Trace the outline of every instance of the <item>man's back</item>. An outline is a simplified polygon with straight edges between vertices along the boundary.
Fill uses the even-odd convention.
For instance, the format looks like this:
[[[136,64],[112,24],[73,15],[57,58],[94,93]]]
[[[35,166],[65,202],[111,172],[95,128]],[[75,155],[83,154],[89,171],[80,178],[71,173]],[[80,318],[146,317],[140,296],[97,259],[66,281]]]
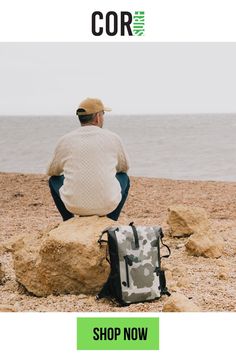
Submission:
[[[56,149],[54,157],[48,169],[48,175],[59,175],[63,173],[65,178],[64,183],[60,190],[60,194],[63,201],[68,210],[72,213],[82,215],[105,215],[113,210],[119,203],[121,199],[121,188],[116,176],[116,172],[126,172],[128,169],[128,163],[121,140],[117,135],[105,129],[92,125],[86,125],[68,134],[61,138]]]

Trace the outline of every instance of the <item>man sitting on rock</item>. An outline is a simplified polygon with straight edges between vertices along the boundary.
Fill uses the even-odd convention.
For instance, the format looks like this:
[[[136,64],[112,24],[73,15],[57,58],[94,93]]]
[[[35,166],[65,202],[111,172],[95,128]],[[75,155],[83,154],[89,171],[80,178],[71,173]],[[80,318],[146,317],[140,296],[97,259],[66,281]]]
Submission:
[[[86,98],[80,105],[76,112],[79,118],[81,127],[67,134],[60,139],[55,151],[54,156],[48,168],[47,173],[50,177],[49,181],[49,185],[53,199],[64,221],[74,217],[74,214],[83,216],[96,215],[102,216],[106,215],[113,220],[117,220],[128,195],[130,183],[127,173],[129,166],[126,154],[121,140],[118,135],[103,128],[105,110],[110,112],[110,108],[105,108],[101,100],[93,98]]]

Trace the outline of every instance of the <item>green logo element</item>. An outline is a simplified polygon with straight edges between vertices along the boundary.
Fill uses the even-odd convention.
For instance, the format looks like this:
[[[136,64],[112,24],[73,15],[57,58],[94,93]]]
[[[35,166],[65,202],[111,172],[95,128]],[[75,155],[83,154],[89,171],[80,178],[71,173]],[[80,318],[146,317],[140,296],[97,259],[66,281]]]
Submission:
[[[143,11],[135,11],[134,15],[133,16],[132,28],[133,28],[132,32],[134,36],[143,36],[145,32],[145,12]]]
[[[131,317],[123,318],[119,317],[115,318],[103,318],[83,317],[81,318],[77,318],[77,350],[159,350],[159,318],[129,318]]]

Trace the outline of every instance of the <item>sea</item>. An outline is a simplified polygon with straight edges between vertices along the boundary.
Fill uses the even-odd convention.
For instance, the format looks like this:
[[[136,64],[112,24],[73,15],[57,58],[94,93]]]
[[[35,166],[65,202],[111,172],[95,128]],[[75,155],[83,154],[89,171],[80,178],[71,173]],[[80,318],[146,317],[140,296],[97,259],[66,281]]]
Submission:
[[[122,138],[130,159],[131,166],[129,175],[136,176],[189,180],[236,181],[236,114],[158,115],[130,115],[115,116],[110,114],[105,117],[105,128],[115,132]],[[66,116],[0,116],[0,172],[41,173],[45,172],[59,138],[68,132],[79,127],[79,123],[76,117]]]

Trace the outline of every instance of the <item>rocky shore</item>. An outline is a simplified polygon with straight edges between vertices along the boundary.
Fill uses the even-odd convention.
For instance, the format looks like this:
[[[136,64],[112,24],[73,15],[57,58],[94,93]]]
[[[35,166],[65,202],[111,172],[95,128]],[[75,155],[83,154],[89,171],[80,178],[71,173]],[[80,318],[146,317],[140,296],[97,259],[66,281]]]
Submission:
[[[173,294],[177,294],[181,300],[186,299],[193,302],[193,308],[203,311],[236,311],[236,207],[234,201],[236,193],[236,183],[222,182],[181,181],[149,178],[133,178],[131,180],[131,187],[128,200],[119,220],[121,224],[133,221],[137,224],[155,225],[160,224],[166,233],[165,241],[171,247],[172,253],[171,257],[163,262],[167,277],[167,284]],[[47,177],[43,175],[4,173],[0,173],[0,266],[0,311],[92,311],[96,312],[103,311],[149,311],[153,312],[166,310],[170,312],[170,307],[166,306],[168,300],[166,296],[151,303],[134,304],[124,308],[119,307],[107,300],[96,301],[93,296],[83,295],[50,295],[46,297],[37,297],[29,293],[16,281],[12,258],[11,245],[15,239],[27,235],[40,233],[57,225],[61,220],[51,198],[47,184]],[[224,243],[222,255],[217,258],[208,258],[190,255],[186,250],[186,238],[172,238],[168,234],[169,227],[167,223],[168,208],[177,204],[192,207],[200,207],[205,209],[210,225],[212,233],[220,236]],[[185,308],[191,311],[191,307],[185,305]],[[181,307],[176,306],[180,312]]]

